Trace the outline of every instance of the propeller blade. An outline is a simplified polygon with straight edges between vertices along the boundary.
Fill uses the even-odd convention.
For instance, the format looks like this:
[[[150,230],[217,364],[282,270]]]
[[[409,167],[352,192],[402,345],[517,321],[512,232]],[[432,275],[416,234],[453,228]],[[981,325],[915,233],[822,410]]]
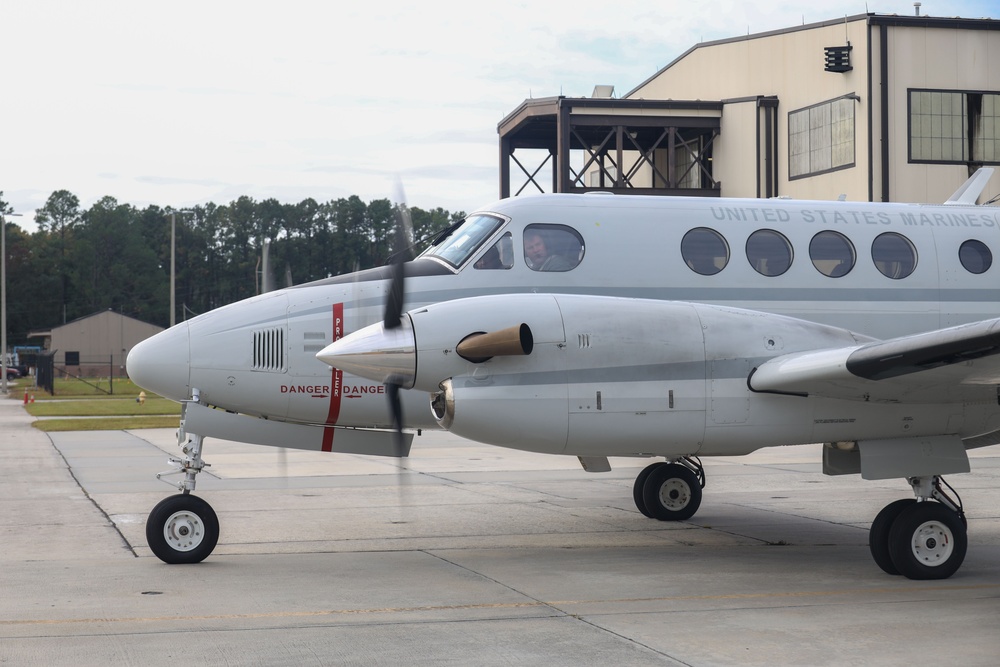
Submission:
[[[395,382],[391,380],[385,383],[395,437],[394,435],[394,441],[396,456],[402,459],[405,446],[403,440],[403,418],[401,402],[399,393],[401,388],[399,384]]]
[[[391,271],[390,283],[386,300],[385,309],[383,319],[383,324],[386,329],[395,329],[401,327],[401,315],[403,311],[404,277],[404,267],[402,262],[393,261]]]
[[[410,249],[412,245],[412,222],[409,210],[406,204],[401,183],[396,180],[395,223],[392,252],[390,258],[391,273],[389,289],[386,301],[383,322],[386,329],[395,329],[401,325],[401,317],[405,293],[404,288],[405,262],[410,259]]]

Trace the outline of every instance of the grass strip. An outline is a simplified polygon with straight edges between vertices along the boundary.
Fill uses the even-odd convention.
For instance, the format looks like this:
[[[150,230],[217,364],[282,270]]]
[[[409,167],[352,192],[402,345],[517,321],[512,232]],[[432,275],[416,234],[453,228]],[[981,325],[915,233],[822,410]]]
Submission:
[[[67,416],[80,417],[180,415],[180,403],[160,398],[147,399],[144,404],[140,404],[133,398],[119,398],[117,399],[87,400],[71,400],[55,402],[38,402],[24,406],[28,413],[36,417],[46,417]]]
[[[177,416],[149,416],[147,417],[128,417],[73,419],[56,419],[36,420],[31,424],[36,428],[45,432],[80,431],[113,430],[129,430],[149,428],[175,428],[180,424]]]

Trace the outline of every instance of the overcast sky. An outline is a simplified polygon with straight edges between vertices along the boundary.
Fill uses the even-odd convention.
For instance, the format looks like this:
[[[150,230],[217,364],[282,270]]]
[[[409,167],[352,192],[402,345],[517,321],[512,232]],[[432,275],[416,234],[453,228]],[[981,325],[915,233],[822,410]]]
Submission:
[[[365,201],[392,196],[394,175],[401,177],[410,205],[468,211],[498,198],[498,122],[528,97],[590,96],[595,84],[611,84],[620,97],[697,43],[865,13],[914,14],[913,1],[729,0],[699,3],[682,0],[592,0],[516,2],[353,0],[347,2],[226,0],[176,0],[166,3],[101,0],[54,0],[33,2],[8,0],[0,13],[2,36],[0,187],[5,200],[26,217],[13,219],[31,231],[30,216],[56,190],[70,190],[86,208],[105,195],[140,208],[153,204],[177,208],[210,202],[225,204],[242,195],[296,202],[309,197],[322,201],[358,194]],[[921,4],[922,15],[1000,18],[1000,1],[926,1]]]

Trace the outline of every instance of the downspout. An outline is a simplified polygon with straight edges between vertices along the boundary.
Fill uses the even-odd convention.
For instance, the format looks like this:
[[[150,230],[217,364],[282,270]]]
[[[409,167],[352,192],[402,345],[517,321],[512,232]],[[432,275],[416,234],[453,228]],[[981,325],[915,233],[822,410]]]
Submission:
[[[889,182],[889,115],[888,108],[889,104],[888,43],[888,26],[880,25],[880,52],[881,100],[881,130],[882,134],[881,151],[882,172],[881,176],[882,186],[881,201],[886,202],[890,201]]]

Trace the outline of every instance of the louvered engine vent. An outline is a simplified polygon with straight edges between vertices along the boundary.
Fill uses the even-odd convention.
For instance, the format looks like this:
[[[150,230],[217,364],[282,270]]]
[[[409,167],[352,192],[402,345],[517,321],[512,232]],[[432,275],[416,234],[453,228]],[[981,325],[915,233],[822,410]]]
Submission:
[[[285,332],[281,327],[253,332],[253,364],[252,369],[256,371],[279,372],[285,372]]]

